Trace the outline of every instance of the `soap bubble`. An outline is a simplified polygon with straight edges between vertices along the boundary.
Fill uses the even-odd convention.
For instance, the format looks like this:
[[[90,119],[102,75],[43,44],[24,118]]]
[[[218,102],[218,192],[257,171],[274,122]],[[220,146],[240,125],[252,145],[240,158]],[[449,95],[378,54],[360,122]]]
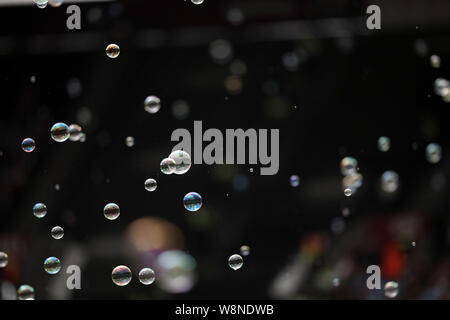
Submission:
[[[191,0],[193,4],[194,4],[198,5],[203,3],[205,1],[203,0]]]
[[[190,169],[191,165],[191,159],[190,155],[186,152],[181,150],[177,150],[172,152],[169,156],[169,158],[174,160],[176,165],[175,168],[175,172],[173,173],[180,175],[185,173]]]
[[[450,84],[449,80],[442,78],[437,78],[434,83],[434,90],[436,94],[440,96],[444,96],[446,91],[450,88]]]
[[[44,269],[47,273],[52,274],[56,274],[60,271],[61,267],[61,263],[59,259],[55,257],[48,257],[44,262]]]
[[[8,256],[5,252],[1,252],[0,250],[0,268],[3,268],[7,266],[8,262]]]
[[[245,18],[244,12],[239,8],[232,8],[227,11],[227,19],[229,23],[236,26],[242,24]]]
[[[384,287],[384,293],[386,297],[390,298],[394,298],[398,295],[399,291],[398,283],[393,281],[389,281],[391,282],[387,282]]]
[[[38,218],[44,218],[47,213],[47,208],[45,204],[41,203],[38,203],[34,205],[33,210],[33,214]]]
[[[82,135],[82,127],[77,124],[71,124],[69,127],[69,139],[72,141],[79,141]]]
[[[54,226],[51,231],[51,235],[53,238],[58,240],[63,238],[64,234],[64,230],[63,228],[59,226]]]
[[[145,181],[145,189],[150,192],[155,191],[157,188],[157,184],[156,180],[155,180],[151,178],[150,178]]]
[[[63,1],[64,0],[49,0],[49,4],[53,7],[60,7],[62,5]]]
[[[28,153],[34,151],[36,144],[35,146],[35,141],[31,138],[27,138],[23,140],[21,146],[23,151],[24,151]]]
[[[126,146],[129,147],[133,147],[135,143],[135,141],[134,137],[129,136],[129,137],[126,138]]]
[[[189,111],[190,109],[189,105],[186,101],[182,100],[176,100],[172,105],[172,113],[176,120],[182,120],[186,119],[189,115]]]
[[[352,190],[355,190],[361,187],[363,182],[363,175],[359,173],[352,173],[352,174],[345,176],[342,181],[344,189],[348,188]]]
[[[381,152],[385,152],[389,151],[391,144],[390,138],[383,136],[378,139],[378,148]]]
[[[191,193],[186,194],[183,200],[184,206],[188,211],[194,212],[199,210],[202,206],[202,198],[199,193],[193,192],[189,192]]]
[[[196,266],[196,261],[191,255],[179,250],[171,250],[161,253],[157,258],[156,265],[157,269],[156,270],[158,274],[158,286],[166,292],[178,294],[187,292],[191,290],[195,284],[196,278],[195,270]]]
[[[17,293],[18,300],[33,300],[35,299],[34,288],[28,285],[22,285],[18,288]]]
[[[112,279],[113,283],[119,286],[125,286],[130,283],[132,279],[132,275],[131,271],[127,266],[121,265],[116,267],[115,267],[112,272]]]
[[[338,287],[340,284],[340,279],[338,278],[333,278],[333,285],[334,287]]]
[[[347,198],[348,197],[352,196],[353,192],[350,188],[346,188],[345,190],[344,188],[344,194]]]
[[[439,68],[441,64],[441,60],[439,56],[435,55],[432,55],[430,58],[430,63],[433,68]]]
[[[246,245],[244,245],[240,247],[240,252],[242,256],[248,256],[250,253],[250,247]]]
[[[358,162],[355,158],[351,157],[346,157],[342,159],[340,165],[342,175],[346,176],[357,172]]]
[[[231,45],[227,40],[219,39],[212,42],[209,47],[209,52],[212,58],[216,63],[221,64],[225,64],[227,63],[232,59],[233,55],[233,49]]]
[[[143,268],[139,273],[139,279],[141,283],[145,285],[149,285],[153,283],[155,280],[155,273],[152,269],[148,268]]]
[[[291,175],[289,181],[290,181],[290,185],[293,187],[298,187],[300,184],[300,179],[298,175]]]
[[[108,203],[104,208],[104,216],[109,220],[115,220],[119,217],[120,213],[120,209],[118,205],[114,203]]]
[[[114,44],[109,44],[106,49],[106,53],[109,58],[117,58],[119,56],[120,52],[120,47],[118,45]]]
[[[161,172],[167,175],[174,173],[176,169],[176,161],[170,158],[164,158],[160,164],[160,168]]]
[[[70,138],[69,127],[64,123],[57,123],[51,127],[51,136],[54,141],[59,142],[63,142]]]
[[[240,269],[243,265],[243,259],[240,255],[236,254],[235,254],[231,256],[230,257],[228,261],[229,266],[234,270],[236,270]]]
[[[442,150],[441,146],[435,143],[430,143],[426,148],[426,157],[427,161],[433,164],[440,162],[442,155]]]
[[[388,193],[390,193],[394,192],[398,189],[399,185],[399,175],[394,171],[392,171],[388,170],[390,171],[385,171],[382,175],[381,180],[381,184],[382,190]]]
[[[144,104],[144,108],[148,113],[153,114],[157,113],[160,109],[161,107],[161,103],[160,98],[159,98],[155,96],[149,96],[145,99]]]
[[[48,0],[33,0],[36,5],[40,8],[41,8],[41,9],[46,7],[48,3]]]

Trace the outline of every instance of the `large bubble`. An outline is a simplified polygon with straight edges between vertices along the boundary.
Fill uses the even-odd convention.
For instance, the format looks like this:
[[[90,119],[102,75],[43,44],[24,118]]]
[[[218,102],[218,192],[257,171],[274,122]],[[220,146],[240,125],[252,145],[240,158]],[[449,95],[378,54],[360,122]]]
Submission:
[[[119,286],[125,286],[129,284],[131,282],[132,278],[132,272],[127,266],[121,265],[114,268],[111,275],[113,283]]]
[[[61,267],[61,263],[59,259],[55,257],[48,257],[44,262],[44,270],[48,273],[54,275],[52,274],[56,274],[60,271]]]
[[[172,152],[169,156],[169,158],[174,160],[175,162],[175,171],[174,173],[179,175],[184,174],[190,169],[191,165],[191,159],[190,155],[186,152],[181,150],[177,150]]]
[[[196,273],[195,275],[196,261],[192,256],[182,251],[176,250],[171,250],[161,253],[157,258],[156,264],[158,273],[158,279],[157,284],[162,289],[170,293],[184,293],[190,291],[193,287],[196,281]]]

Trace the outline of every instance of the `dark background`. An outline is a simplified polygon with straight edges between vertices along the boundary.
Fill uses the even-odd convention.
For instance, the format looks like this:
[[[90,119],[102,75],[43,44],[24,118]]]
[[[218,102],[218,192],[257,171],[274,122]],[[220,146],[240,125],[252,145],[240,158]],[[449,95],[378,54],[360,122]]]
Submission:
[[[41,10],[34,6],[0,7],[0,216],[0,250],[9,253],[9,266],[0,271],[0,281],[16,287],[25,283],[34,286],[37,299],[149,299],[172,298],[262,299],[329,298],[384,299],[382,290],[369,291],[366,286],[366,267],[373,264],[381,265],[383,283],[392,280],[399,282],[401,299],[448,299],[450,286],[448,161],[450,105],[434,94],[433,83],[437,77],[449,78],[450,39],[450,3],[446,1],[263,1],[259,0],[237,1],[206,0],[201,6],[187,1],[134,1],[81,4],[82,30],[70,31],[66,29],[66,4]],[[169,140],[173,129],[185,128],[193,132],[193,120],[202,120],[204,129],[213,128],[280,128],[280,170],[276,176],[260,176],[257,166],[194,165],[185,176],[164,176],[159,170],[159,162],[168,155],[175,144]],[[144,217],[159,217],[178,227],[183,242],[163,237],[163,249],[182,249],[196,258],[198,281],[191,291],[181,294],[169,294],[155,284],[145,288],[135,277],[142,266],[131,253],[123,235],[132,221]],[[229,64],[215,64],[208,51],[211,41],[224,38],[233,45],[233,58],[246,62],[247,73],[240,77],[243,89],[238,93],[231,92],[223,85],[230,73]],[[347,199],[342,192],[339,162],[345,155],[357,158],[365,182],[355,195]],[[55,143],[50,136],[50,128],[55,122],[80,123],[86,134],[86,142]],[[389,168],[400,174],[400,190],[389,198],[380,191],[380,175]],[[70,292],[65,287],[65,268],[72,263],[82,266],[82,290]],[[121,263],[133,269],[134,281],[122,289],[111,282],[111,270]],[[192,215],[183,208],[183,195],[193,190],[203,195],[204,207]],[[382,30],[366,29],[366,7],[371,4],[381,5]],[[244,244],[252,248],[240,271],[231,271],[226,260]],[[429,142],[438,142],[443,148],[443,160],[434,166],[426,161],[424,150]],[[45,258],[53,255],[61,258],[63,268],[58,276],[50,276],[41,268]],[[121,218],[112,222],[102,217],[103,206],[110,201],[121,205]],[[172,113],[172,103],[183,98],[191,108],[186,120],[177,120]],[[160,96],[163,108],[155,115],[144,112],[143,101],[149,95]],[[230,8],[240,8],[246,19],[237,27],[226,19]],[[282,55],[293,51],[301,58],[296,70],[287,70]],[[31,211],[36,202],[44,202],[50,211],[44,219],[36,220]],[[392,138],[392,149],[385,154],[377,150],[377,138],[383,135]],[[26,136],[36,139],[36,151],[26,155],[19,146]],[[104,47],[116,42],[122,50],[117,60],[106,57]],[[52,240],[49,230],[56,225],[63,226],[66,234],[62,240]],[[148,177],[158,180],[158,189],[151,194],[142,187]],[[443,64],[437,69],[432,68],[428,59],[433,53],[440,56]],[[289,186],[289,176],[300,175],[300,187]],[[137,143],[130,149],[124,144],[126,136],[133,136]],[[69,83],[81,84],[80,90],[68,91]],[[341,279],[338,288],[331,285],[334,277]],[[348,217],[341,216],[344,207],[351,211]]]

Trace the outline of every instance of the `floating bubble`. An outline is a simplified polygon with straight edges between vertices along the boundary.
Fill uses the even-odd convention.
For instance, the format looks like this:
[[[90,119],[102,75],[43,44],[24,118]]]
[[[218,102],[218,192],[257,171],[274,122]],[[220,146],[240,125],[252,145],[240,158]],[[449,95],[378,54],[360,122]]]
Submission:
[[[44,262],[44,270],[49,274],[56,274],[60,271],[61,267],[61,263],[59,259],[55,257],[48,257]]]
[[[229,70],[230,68],[230,73],[237,76],[242,76],[246,74],[247,72],[247,66],[244,61],[240,60],[234,60],[230,65]]]
[[[114,203],[108,203],[104,208],[104,216],[109,220],[115,220],[119,217],[120,213],[120,209],[118,205]]]
[[[340,279],[338,278],[333,278],[333,285],[334,287],[338,287],[340,284]]]
[[[174,173],[179,175],[184,174],[191,168],[191,159],[190,155],[186,152],[181,150],[177,150],[172,152],[169,156],[169,158],[174,160],[176,165],[175,166],[175,171]]]
[[[148,285],[152,284],[155,280],[155,272],[150,268],[143,268],[139,273],[139,280],[142,284],[147,285]]]
[[[440,96],[444,96],[446,92],[450,87],[450,83],[449,80],[442,78],[437,78],[434,83],[434,90],[436,94]]]
[[[300,179],[298,175],[291,175],[289,179],[291,187],[298,187],[300,184]]]
[[[167,175],[174,173],[176,169],[176,161],[170,158],[164,158],[160,164],[160,168],[161,172]]]
[[[35,300],[35,293],[34,288],[28,285],[22,285],[18,288],[17,293],[18,300]]]
[[[186,194],[183,200],[184,206],[188,211],[195,212],[199,210],[202,206],[202,198],[199,193],[193,192],[189,192],[191,193]]]
[[[82,135],[82,127],[77,124],[71,124],[69,127],[69,139],[72,141],[79,141]]]
[[[112,272],[112,279],[113,283],[119,286],[125,286],[129,284],[131,282],[132,278],[132,273],[130,269],[126,266],[122,265],[115,267]]]
[[[55,185],[55,190],[58,191],[60,190],[60,185],[58,184]]]
[[[394,298],[398,295],[399,291],[399,287],[397,282],[391,281],[389,282],[387,282],[384,287],[384,293],[386,297],[390,298]]]
[[[439,163],[442,157],[442,149],[440,145],[435,143],[430,143],[426,148],[425,154],[426,152],[426,157],[427,161],[433,164]]]
[[[441,64],[441,60],[439,56],[435,55],[432,55],[430,58],[430,63],[433,68],[439,68]]]
[[[110,58],[117,58],[119,56],[120,52],[120,47],[118,45],[114,44],[109,44],[106,49],[106,55]]]
[[[35,141],[31,138],[27,138],[23,140],[21,146],[23,151],[24,151],[28,153],[34,151],[36,144],[35,146]]]
[[[135,141],[134,137],[129,136],[129,137],[126,138],[126,146],[129,147],[133,147],[135,143]]]
[[[161,107],[161,103],[160,98],[159,98],[156,96],[149,96],[145,99],[144,104],[144,108],[148,113],[153,114],[157,113],[160,109]]]
[[[340,165],[342,175],[346,176],[357,172],[358,162],[355,158],[351,157],[346,157],[342,159]]]
[[[344,189],[348,188],[352,190],[355,190],[361,187],[363,182],[363,175],[359,173],[353,173],[344,177],[342,181]]]
[[[68,96],[73,99],[78,97],[81,95],[83,87],[82,82],[77,78],[72,78],[70,79],[69,79],[66,85],[66,88]]]
[[[57,123],[53,125],[51,129],[51,136],[54,141],[59,142],[63,142],[70,138],[69,127],[64,123]]]
[[[386,137],[387,136],[383,136],[378,139],[378,149],[382,152],[386,152],[390,150],[391,144],[390,138]]]
[[[235,254],[231,256],[230,257],[228,261],[229,266],[234,270],[236,270],[240,269],[243,265],[243,259],[240,255],[236,254]]]
[[[156,190],[157,188],[157,184],[156,180],[155,180],[151,178],[150,178],[145,181],[145,189],[150,192],[152,192]]]
[[[49,0],[49,4],[53,7],[60,7],[62,5],[63,1],[64,0]]]
[[[289,71],[295,71],[298,69],[300,62],[300,61],[299,57],[295,51],[291,52],[287,52],[283,54],[282,59],[283,64],[285,68]]]
[[[34,205],[33,210],[33,214],[38,218],[42,218],[46,216],[47,212],[47,208],[45,204],[41,203],[38,203]]]
[[[8,256],[5,252],[1,252],[0,250],[0,268],[3,268],[7,266],[8,262]]]
[[[231,45],[227,40],[219,39],[212,42],[209,47],[209,52],[212,58],[215,62],[219,64],[223,64],[227,63],[232,59],[233,55],[233,49]]]
[[[381,186],[382,190],[388,193],[390,193],[394,192],[398,189],[399,185],[399,176],[395,171],[391,171],[389,170],[390,171],[386,171],[382,174],[381,181]]]
[[[343,207],[342,214],[344,217],[348,217],[350,214],[351,213],[349,208],[344,208]]]
[[[236,26],[242,24],[244,20],[245,16],[243,11],[239,8],[232,8],[227,11],[227,19],[229,23]]]
[[[416,246],[416,242],[414,241],[410,244],[414,247]]]
[[[64,230],[63,228],[59,226],[54,226],[51,231],[51,235],[53,238],[58,240],[63,238],[64,234]]]
[[[36,81],[36,76],[31,76],[30,78],[30,82],[33,83],[37,82]]]
[[[40,8],[41,8],[41,9],[46,7],[48,3],[48,0],[33,0],[36,5]]]
[[[353,192],[350,188],[346,188],[344,191],[344,195],[347,197],[348,197],[352,196]]]
[[[172,113],[175,119],[179,120],[183,120],[187,118],[188,117],[190,108],[188,103],[186,101],[182,100],[176,100],[172,105]]]
[[[250,253],[250,247],[246,245],[244,245],[240,247],[240,252],[242,256],[248,256]]]
[[[198,5],[203,3],[205,1],[203,0],[191,0],[192,3]]]

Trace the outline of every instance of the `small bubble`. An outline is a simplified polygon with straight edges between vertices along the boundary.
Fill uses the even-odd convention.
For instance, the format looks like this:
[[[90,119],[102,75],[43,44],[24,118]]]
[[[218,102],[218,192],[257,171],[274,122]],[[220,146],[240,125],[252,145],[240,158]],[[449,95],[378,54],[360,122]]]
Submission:
[[[40,8],[42,9],[46,7],[48,3],[48,0],[33,0],[36,5]]]
[[[120,53],[120,49],[118,45],[114,44],[109,44],[106,49],[106,55],[110,58],[116,58],[118,57]]]
[[[156,180],[155,180],[151,178],[150,178],[145,181],[145,189],[150,192],[152,192],[156,190],[157,188],[157,184]]]
[[[342,159],[340,165],[342,175],[346,176],[357,172],[358,162],[355,158],[351,157],[346,157]]]
[[[385,283],[384,292],[385,296],[389,298],[394,298],[398,295],[399,291],[398,283],[393,281],[392,281]]]
[[[59,142],[63,142],[70,138],[69,127],[64,123],[57,123],[53,125],[51,129],[51,136],[54,141]]]
[[[248,256],[250,253],[250,247],[246,245],[244,245],[240,247],[240,252],[242,256]]]
[[[430,143],[426,148],[425,154],[426,152],[426,157],[427,161],[433,164],[440,162],[442,155],[442,149],[440,145],[435,143]]]
[[[116,267],[115,267],[112,272],[112,279],[113,283],[119,286],[125,286],[131,282],[132,278],[132,274],[130,269],[126,266],[121,265]]]
[[[52,228],[51,233],[52,238],[58,240],[63,238],[64,234],[64,230],[63,228],[59,226],[56,226]]]
[[[342,214],[344,217],[348,217],[350,214],[351,213],[349,208],[344,208],[343,207]]]
[[[18,300],[33,300],[35,299],[34,288],[28,285],[22,285],[18,288],[17,293]]]
[[[363,175],[359,173],[353,173],[346,176],[342,179],[342,182],[344,189],[348,188],[352,190],[355,190],[361,187],[363,182]]]
[[[60,191],[60,186],[61,185],[57,184],[56,183],[55,188],[56,191]]]
[[[30,82],[34,84],[36,81],[36,76],[31,76],[30,78]]]
[[[236,270],[240,269],[243,265],[243,259],[240,255],[236,254],[235,254],[231,256],[230,257],[228,261],[229,266],[234,270]]]
[[[202,198],[199,193],[193,192],[189,192],[191,193],[186,194],[183,200],[184,206],[188,211],[195,212],[199,210],[202,206]]]
[[[340,279],[338,278],[334,278],[333,281],[333,286],[335,287],[339,287],[340,283]]]
[[[300,184],[300,179],[298,175],[292,175],[289,180],[290,182],[291,187],[298,187]]]
[[[46,216],[47,212],[47,208],[45,204],[41,203],[38,203],[34,205],[33,210],[33,214],[38,218],[42,218]]]
[[[28,153],[34,151],[36,144],[35,146],[35,141],[31,138],[27,138],[23,140],[21,146],[23,151],[24,151]]]
[[[49,4],[53,7],[60,7],[62,5],[63,1],[64,0],[49,0]]]
[[[156,113],[160,110],[161,106],[161,103],[160,98],[159,98],[155,96],[149,96],[145,99],[144,104],[144,110],[151,114],[155,114]]]
[[[430,63],[433,68],[439,68],[441,64],[441,60],[439,56],[435,55],[432,55],[430,58]]]
[[[390,171],[385,171],[382,175],[381,180],[381,184],[382,190],[388,193],[392,193],[396,191],[398,189],[399,185],[399,176],[395,171],[391,171],[389,170]]]
[[[414,241],[410,244],[414,247],[416,247],[416,242]]]
[[[192,3],[198,5],[203,3],[205,1],[203,0],[191,0]]]
[[[82,127],[77,124],[71,124],[69,127],[69,139],[72,141],[79,141],[82,135]]]
[[[139,273],[139,280],[142,284],[147,285],[148,285],[152,284],[155,280],[155,272],[150,268],[143,268]]]
[[[175,172],[176,168],[176,161],[170,158],[166,158],[162,160],[160,164],[160,168],[161,172],[167,175],[169,175]]]
[[[120,209],[118,205],[114,203],[108,203],[104,208],[103,213],[104,211],[104,216],[109,220],[115,220],[119,217],[120,213]]]
[[[61,263],[59,259],[55,257],[48,257],[44,262],[44,270],[49,274],[56,274],[60,271],[61,267]]]
[[[8,256],[5,252],[1,252],[0,250],[0,268],[3,268],[7,266],[8,262]]]
[[[386,137],[387,136],[383,136],[378,139],[378,149],[382,152],[386,152],[390,150],[391,144],[390,138]]]
[[[352,195],[352,190],[350,188],[346,188],[344,191],[344,195],[347,197],[353,196]]]
[[[126,138],[126,146],[129,147],[133,147],[135,143],[135,141],[134,137],[129,136],[129,137]]]

